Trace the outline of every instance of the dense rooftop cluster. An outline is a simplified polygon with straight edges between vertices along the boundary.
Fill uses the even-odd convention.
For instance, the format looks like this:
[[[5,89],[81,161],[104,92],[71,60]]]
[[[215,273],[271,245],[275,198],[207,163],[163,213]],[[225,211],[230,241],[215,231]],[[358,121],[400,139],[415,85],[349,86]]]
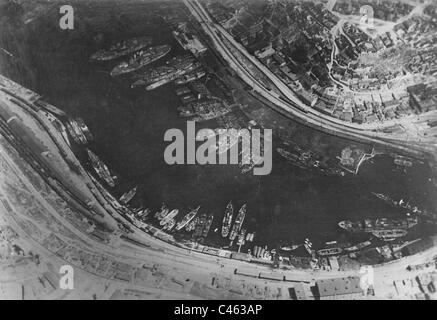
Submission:
[[[205,7],[216,22],[222,26],[297,94],[302,101],[323,113],[347,122],[353,122],[358,124],[383,122],[434,110],[434,106],[418,107],[415,99],[407,88],[420,84],[433,87],[433,82],[436,70],[436,31],[435,9],[432,5],[423,9],[424,14],[412,14],[413,7],[406,3],[387,1],[357,1],[337,2],[332,11],[321,3],[316,4],[308,1],[260,1],[253,5],[248,5],[247,1],[228,1],[222,2],[210,0],[205,2]],[[374,10],[374,17],[383,20],[380,24],[381,28],[376,31],[361,29],[358,22],[360,15],[359,8],[364,5],[371,5]]]

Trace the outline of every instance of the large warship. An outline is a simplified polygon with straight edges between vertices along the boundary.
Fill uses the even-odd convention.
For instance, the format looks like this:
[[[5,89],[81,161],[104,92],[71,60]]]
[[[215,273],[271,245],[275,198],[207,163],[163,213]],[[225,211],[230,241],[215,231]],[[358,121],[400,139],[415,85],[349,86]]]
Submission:
[[[149,37],[137,37],[131,39],[120,42],[113,45],[108,49],[104,49],[100,50],[91,56],[89,60],[100,61],[108,61],[123,57],[133,53],[146,47],[150,45],[153,39]]]
[[[115,67],[113,69],[110,74],[113,76],[117,76],[133,72],[154,62],[160,59],[166,55],[171,50],[171,46],[167,45],[159,45],[161,46],[151,47],[134,53],[132,57],[127,61],[121,63]]]
[[[399,238],[404,236],[407,235],[408,231],[403,229],[391,229],[389,230],[374,230],[372,233],[374,236],[384,241],[392,241]]]
[[[201,67],[200,63],[196,62],[192,56],[188,55],[183,55],[174,57],[168,61],[165,65],[150,69],[145,71],[138,80],[134,82],[131,86],[132,88],[141,87],[145,87],[149,91],[155,89],[172,81],[173,81],[187,73],[191,72]]]

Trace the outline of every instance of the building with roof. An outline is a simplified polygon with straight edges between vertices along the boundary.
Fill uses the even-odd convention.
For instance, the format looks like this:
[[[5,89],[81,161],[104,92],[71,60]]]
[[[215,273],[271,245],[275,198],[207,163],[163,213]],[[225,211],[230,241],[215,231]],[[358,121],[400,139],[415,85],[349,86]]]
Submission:
[[[437,110],[437,87],[436,83],[426,85],[422,83],[412,86],[408,87],[407,90],[410,95],[410,101],[412,106],[420,113],[424,113],[430,111]]]
[[[345,299],[349,300],[358,299],[363,296],[363,291],[360,285],[360,277],[344,277],[342,278],[336,278],[320,280],[316,281],[316,295],[319,299],[324,300],[328,300]]]

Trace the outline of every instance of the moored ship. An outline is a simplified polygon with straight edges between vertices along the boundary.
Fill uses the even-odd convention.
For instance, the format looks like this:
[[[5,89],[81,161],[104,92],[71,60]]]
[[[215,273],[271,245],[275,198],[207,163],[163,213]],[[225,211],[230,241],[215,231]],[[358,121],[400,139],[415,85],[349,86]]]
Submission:
[[[168,61],[165,65],[150,69],[145,71],[142,75],[139,80],[135,81],[131,86],[132,88],[141,87],[145,87],[149,91],[155,89],[172,81],[173,81],[187,73],[199,68],[201,66],[200,63],[194,61],[194,59],[189,55],[183,55],[174,57]]]
[[[197,214],[197,213],[200,208],[200,206],[195,209],[194,209],[184,216],[182,220],[178,222],[176,226],[176,230],[180,230],[186,226]]]
[[[318,250],[317,253],[320,256],[332,256],[341,254],[343,251],[343,249],[338,247],[334,247],[336,248],[327,248]]]
[[[76,117],[76,122],[80,130],[83,134],[87,140],[89,142],[94,140],[94,137],[87,126],[82,118],[78,117],[77,119]]]
[[[240,209],[237,215],[229,237],[229,238],[232,242],[237,237],[238,233],[240,230],[244,221],[246,213],[246,204],[244,204]]]
[[[109,170],[109,169],[104,162],[100,160],[96,154],[91,151],[91,150],[87,149],[87,152],[89,157],[91,161],[91,163],[95,171],[101,179],[102,178],[109,186],[113,187],[115,186],[115,182]]]
[[[160,222],[161,227],[162,226],[165,225],[175,218],[178,215],[179,211],[178,209],[175,209],[169,212]]]
[[[410,201],[406,201],[402,199],[398,200],[395,200],[388,196],[381,193],[378,193],[372,192],[372,194],[394,207],[403,209],[408,210],[413,213],[416,214],[429,217],[435,217],[435,214],[434,214],[426,209],[423,209],[423,210],[419,208],[415,205],[410,203]]]
[[[243,227],[240,232],[238,236],[237,245],[241,246],[245,244],[246,240],[245,241],[247,231]]]
[[[183,85],[199,79],[200,79],[206,75],[206,72],[203,70],[200,70],[189,73],[188,73],[181,77],[175,80],[175,84],[178,85]]]
[[[155,214],[155,218],[159,220],[159,221],[163,219],[169,212],[169,211],[168,207],[164,204],[163,204],[160,209],[161,210],[158,210]]]
[[[231,227],[232,220],[233,214],[233,206],[231,202],[229,202],[226,208],[225,214],[223,220],[221,235],[226,238],[229,234]]]
[[[130,202],[136,194],[137,190],[138,187],[136,186],[129,191],[125,193],[120,197],[119,201],[124,204],[126,204]]]
[[[110,74],[113,76],[118,76],[124,74],[130,73],[148,65],[160,59],[169,53],[172,47],[168,45],[159,45],[161,46],[152,47],[136,52],[129,60],[121,63],[115,67],[113,69]]]
[[[403,219],[391,219],[385,218],[369,219],[365,219],[362,221],[353,221],[345,220],[340,222],[339,225],[341,228],[347,231],[356,233],[357,232],[366,232],[368,233],[377,230],[402,229],[409,229],[417,225],[419,222],[417,217],[412,217],[408,217]]]
[[[142,209],[135,213],[135,216],[139,219],[143,219],[147,218],[148,214],[149,215],[151,211],[149,208],[145,208],[143,209]]]
[[[176,221],[173,219],[172,219],[167,223],[166,223],[163,229],[166,230],[171,231],[176,224]]]
[[[188,232],[190,232],[194,230],[196,226],[199,221],[199,217],[195,217],[192,221],[185,226],[185,230]]]
[[[93,140],[93,136],[86,125],[82,118],[77,118],[75,119],[68,119],[65,124],[68,131],[70,135],[77,144],[86,144],[91,141]]]
[[[113,45],[108,49],[104,49],[100,50],[91,56],[89,60],[100,61],[108,61],[116,59],[133,53],[146,47],[150,45],[153,39],[149,37],[137,37],[131,39],[120,42]]]
[[[201,236],[202,234],[203,229],[207,221],[207,217],[205,213],[202,213],[199,218],[199,220],[196,226],[193,234],[193,238],[197,238]]]
[[[212,225],[213,220],[214,216],[212,214],[208,215],[208,216],[206,221],[202,232],[202,236],[206,238]]]
[[[399,229],[393,229],[389,230],[376,230],[372,232],[373,235],[378,238],[385,241],[392,241],[399,238],[404,236],[408,234],[407,230]]]

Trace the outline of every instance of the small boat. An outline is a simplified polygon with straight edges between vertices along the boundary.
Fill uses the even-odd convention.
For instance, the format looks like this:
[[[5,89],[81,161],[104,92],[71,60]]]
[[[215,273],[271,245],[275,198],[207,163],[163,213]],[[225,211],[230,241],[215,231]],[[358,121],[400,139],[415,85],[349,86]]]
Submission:
[[[251,233],[248,241],[253,242],[254,238],[256,232],[252,232],[254,233]]]
[[[282,246],[279,248],[283,251],[293,251],[300,247],[301,245],[301,244],[299,245],[294,245],[286,246]]]
[[[143,219],[147,217],[150,213],[152,211],[148,208],[144,208],[146,209],[141,210],[136,213],[136,215],[139,219]]]

